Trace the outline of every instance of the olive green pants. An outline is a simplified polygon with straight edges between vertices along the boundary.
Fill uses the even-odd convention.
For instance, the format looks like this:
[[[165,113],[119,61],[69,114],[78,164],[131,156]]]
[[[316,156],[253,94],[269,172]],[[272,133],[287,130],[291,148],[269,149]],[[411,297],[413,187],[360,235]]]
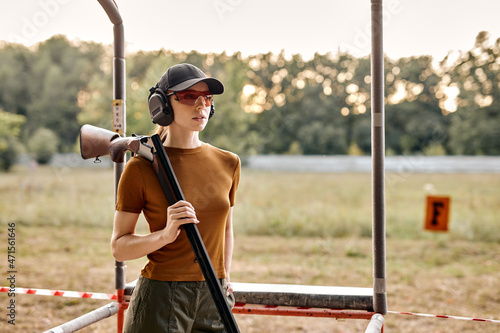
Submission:
[[[152,280],[141,276],[138,280],[132,296],[125,320],[124,333],[166,333],[225,332],[223,324],[211,295],[208,285],[205,281],[188,281],[184,282]],[[226,297],[231,309],[235,304],[234,294]],[[223,293],[228,289],[225,279],[221,279]]]

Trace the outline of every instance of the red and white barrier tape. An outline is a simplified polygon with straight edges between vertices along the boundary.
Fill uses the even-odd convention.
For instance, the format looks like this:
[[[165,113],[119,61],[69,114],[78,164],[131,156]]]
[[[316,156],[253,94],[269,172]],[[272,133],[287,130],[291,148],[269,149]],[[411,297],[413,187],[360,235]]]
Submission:
[[[0,287],[0,292],[4,292],[7,293],[12,292],[20,294],[27,294],[49,296],[55,296],[79,298],[110,300],[117,300],[117,296],[114,294],[70,291],[64,291],[44,289],[18,288]],[[323,317],[332,316],[325,313],[330,309],[298,308],[294,309],[287,307],[268,306],[260,305],[253,305],[242,303],[238,303],[235,307],[237,313],[253,312],[257,314],[261,311],[266,311],[270,314],[279,310],[285,313],[288,312],[321,312]],[[436,318],[453,319],[483,322],[500,323],[500,320],[476,318],[465,317],[444,315],[440,315],[417,313],[408,312],[388,311],[391,314],[398,314],[425,317]],[[347,312],[345,318],[352,317],[351,313]]]
[[[465,320],[472,321],[485,322],[500,323],[500,320],[488,319],[474,318],[455,316],[442,315],[426,314],[420,313],[404,312],[388,311],[388,313],[397,314],[410,315],[424,317],[438,318],[451,319]]]
[[[117,296],[115,294],[97,293],[87,292],[65,291],[42,289],[22,288],[18,288],[0,287],[0,292],[5,292],[7,293],[12,292],[20,294],[27,294],[49,296],[56,296],[78,298],[96,299],[111,300],[117,300]]]

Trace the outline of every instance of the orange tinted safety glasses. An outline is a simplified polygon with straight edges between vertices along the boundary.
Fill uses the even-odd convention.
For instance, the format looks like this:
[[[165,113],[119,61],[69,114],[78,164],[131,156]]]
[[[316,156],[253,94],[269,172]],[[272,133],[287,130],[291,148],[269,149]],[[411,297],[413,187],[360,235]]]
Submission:
[[[173,92],[167,95],[167,97],[174,95],[176,100],[183,104],[188,105],[195,105],[198,100],[198,98],[202,97],[204,102],[203,104],[206,106],[210,106],[212,102],[213,98],[213,95],[208,91],[201,91],[187,90],[183,90],[185,91]]]

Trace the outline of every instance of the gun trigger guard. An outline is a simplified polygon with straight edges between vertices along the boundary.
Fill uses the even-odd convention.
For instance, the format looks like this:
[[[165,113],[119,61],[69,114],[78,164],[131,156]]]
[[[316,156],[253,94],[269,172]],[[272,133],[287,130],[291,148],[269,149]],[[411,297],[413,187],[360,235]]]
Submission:
[[[100,161],[99,156],[97,156],[94,161],[94,163],[101,163],[101,159]]]

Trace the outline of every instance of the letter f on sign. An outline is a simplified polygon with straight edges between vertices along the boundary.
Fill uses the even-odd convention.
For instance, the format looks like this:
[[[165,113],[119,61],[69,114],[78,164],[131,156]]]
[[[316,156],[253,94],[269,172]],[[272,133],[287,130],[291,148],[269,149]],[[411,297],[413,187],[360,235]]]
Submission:
[[[448,197],[444,197],[428,196],[427,199],[426,211],[425,224],[424,229],[434,231],[447,231],[448,229],[450,198]]]

